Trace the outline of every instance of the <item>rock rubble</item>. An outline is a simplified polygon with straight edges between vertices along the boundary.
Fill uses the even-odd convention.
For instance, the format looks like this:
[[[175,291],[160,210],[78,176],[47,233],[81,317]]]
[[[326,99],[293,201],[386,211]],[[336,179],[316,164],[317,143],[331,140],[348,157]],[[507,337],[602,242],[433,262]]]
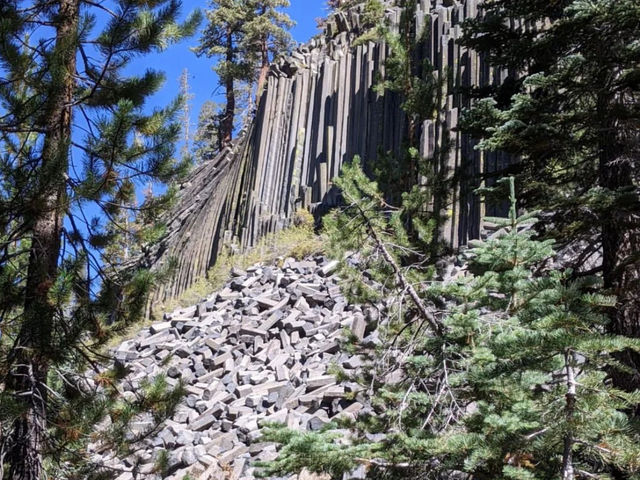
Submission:
[[[260,426],[266,422],[277,422],[299,430],[318,430],[333,419],[342,416],[354,417],[366,406],[357,384],[337,381],[330,367],[335,363],[351,374],[362,366],[363,360],[342,350],[341,343],[346,330],[360,340],[375,341],[371,321],[359,306],[348,305],[341,293],[334,271],[338,262],[317,257],[306,261],[285,260],[280,267],[255,265],[246,271],[232,270],[230,279],[223,289],[197,305],[174,311],[119,346],[114,353],[115,361],[130,372],[121,384],[125,394],[132,395],[145,379],[165,374],[170,386],[184,382],[187,394],[173,417],[162,425],[157,433],[144,441],[136,458],[119,459],[93,444],[94,459],[125,470],[117,479],[158,478],[153,471],[160,452],[167,450],[171,480],[183,479],[188,473],[192,479],[248,480],[255,478],[254,462],[273,459],[277,454],[275,445],[262,442]],[[143,419],[138,426],[142,429],[151,425]]]

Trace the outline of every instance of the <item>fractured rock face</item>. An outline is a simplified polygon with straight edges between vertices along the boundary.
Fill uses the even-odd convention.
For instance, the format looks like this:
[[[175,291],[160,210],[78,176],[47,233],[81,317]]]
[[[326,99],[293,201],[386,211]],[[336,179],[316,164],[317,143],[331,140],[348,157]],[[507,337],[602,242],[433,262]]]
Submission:
[[[182,186],[178,203],[166,216],[167,232],[160,242],[148,252],[147,267],[164,266],[173,256],[180,259],[174,277],[155,292],[154,300],[159,302],[178,297],[211,267],[223,245],[243,250],[256,244],[262,237],[290,225],[299,207],[318,215],[341,203],[341,195],[332,182],[344,164],[358,154],[366,165],[373,165],[380,150],[397,155],[403,152],[408,121],[402,106],[403,100],[398,92],[378,90],[378,72],[384,72],[391,48],[383,42],[356,42],[363,32],[360,6],[329,15],[324,33],[273,64],[253,119],[232,147],[224,149],[216,158],[197,167]],[[415,66],[431,63],[436,78],[443,79],[438,118],[428,118],[415,128],[421,158],[431,158],[446,145],[452,145],[450,153],[436,163],[439,172],[448,172],[446,181],[453,185],[446,202],[446,221],[439,232],[444,242],[455,248],[479,236],[483,207],[488,215],[500,215],[490,204],[482,207],[477,195],[472,193],[480,182],[471,172],[502,171],[512,160],[505,154],[475,150],[475,140],[457,129],[461,109],[470,106],[472,99],[467,93],[471,87],[486,87],[500,83],[508,74],[487,63],[487,59],[457,42],[462,34],[461,24],[477,14],[481,0],[420,0],[415,2],[415,33],[420,40],[415,49]],[[391,29],[398,32],[402,16],[402,7],[387,0],[385,11]],[[231,289],[243,288],[238,282]]]
[[[188,473],[194,478],[254,479],[254,461],[274,459],[277,454],[275,445],[261,442],[260,425],[266,422],[277,422],[299,430],[317,430],[339,415],[354,419],[366,402],[360,394],[346,396],[344,392],[353,392],[353,385],[341,385],[328,370],[330,364],[337,364],[353,374],[363,365],[359,357],[341,351],[340,344],[344,329],[351,329],[359,339],[364,333],[366,319],[359,306],[348,306],[339,292],[337,277],[330,275],[336,265],[319,256],[315,261],[298,262],[287,258],[282,268],[256,266],[247,272],[235,271],[227,286],[197,305],[165,315],[163,321],[155,323],[116,348],[116,360],[131,372],[123,381],[124,390],[135,391],[145,379],[164,374],[171,385],[184,382],[187,394],[172,418],[163,424],[156,434],[143,441],[137,454],[146,467],[147,476],[137,478],[156,478],[151,472],[154,460],[163,449],[169,452],[170,479],[181,479]],[[94,459],[108,466],[127,470],[133,462],[125,462],[100,451],[99,445],[93,445]]]

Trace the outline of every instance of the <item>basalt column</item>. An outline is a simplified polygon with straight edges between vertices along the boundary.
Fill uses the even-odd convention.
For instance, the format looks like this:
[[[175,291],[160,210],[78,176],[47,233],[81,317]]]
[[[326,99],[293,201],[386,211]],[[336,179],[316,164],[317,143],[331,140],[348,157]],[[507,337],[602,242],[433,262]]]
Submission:
[[[160,289],[154,299],[163,300],[178,296],[213,265],[223,244],[238,250],[249,248],[265,235],[288,226],[295,210],[302,207],[318,215],[340,202],[338,193],[332,186],[332,179],[337,176],[343,163],[359,155],[366,165],[376,160],[379,151],[394,153],[400,150],[406,134],[407,124],[400,96],[393,92],[380,92],[374,88],[383,69],[390,50],[384,43],[353,43],[362,34],[358,7],[330,15],[323,33],[271,66],[264,91],[252,122],[235,143],[210,162],[199,167],[185,184],[180,202],[175,211],[168,213],[170,227],[166,237],[149,258],[152,265],[162,265],[174,256],[178,264],[174,280]],[[501,81],[502,74],[487,65],[479,55],[458,45],[463,20],[476,16],[478,0],[419,0],[415,19],[418,38],[423,38],[417,49],[418,61],[429,60],[442,84],[438,113],[419,127],[420,152],[436,173],[457,179],[438,208],[448,218],[440,231],[443,239],[455,248],[478,236],[484,211],[474,192],[479,174],[500,168],[509,158],[476,151],[471,139],[457,131],[458,119],[462,110],[471,104],[464,87],[489,85]],[[401,10],[390,5],[385,12],[392,26],[400,24]],[[445,145],[451,146],[442,154]]]

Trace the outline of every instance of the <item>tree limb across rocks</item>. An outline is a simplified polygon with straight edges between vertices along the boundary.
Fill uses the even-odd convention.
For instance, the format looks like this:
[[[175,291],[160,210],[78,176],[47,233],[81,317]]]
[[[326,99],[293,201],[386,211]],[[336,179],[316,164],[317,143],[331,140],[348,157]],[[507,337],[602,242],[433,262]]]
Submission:
[[[408,293],[411,299],[418,311],[421,317],[429,324],[431,328],[438,336],[442,336],[444,329],[443,325],[436,317],[426,306],[412,285],[406,278],[395,260],[386,247],[384,243],[369,220],[365,212],[357,202],[353,203],[358,209],[364,220],[368,231],[382,255],[384,259],[391,267],[397,280]]]

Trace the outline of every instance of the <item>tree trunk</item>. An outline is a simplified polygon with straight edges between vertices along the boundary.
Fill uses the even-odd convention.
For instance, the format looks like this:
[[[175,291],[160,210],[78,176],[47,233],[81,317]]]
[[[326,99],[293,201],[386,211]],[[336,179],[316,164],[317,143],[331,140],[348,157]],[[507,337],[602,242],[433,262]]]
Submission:
[[[408,2],[402,2],[404,23],[403,30],[403,37],[406,60],[404,75],[404,93],[405,99],[409,99],[413,95],[414,57],[414,44],[416,40],[413,30],[415,6],[410,7]],[[406,184],[405,188],[408,193],[418,182],[418,170],[415,156],[410,153],[406,153],[408,156],[408,167],[409,171],[406,177]],[[410,148],[417,148],[416,134],[418,126],[416,120],[416,113],[413,111],[406,112],[408,125],[407,128],[407,141]]]
[[[269,69],[269,61],[268,46],[266,36],[261,41],[261,65],[258,80],[256,91],[256,105],[260,104],[259,103],[260,97],[263,91],[266,81]]]
[[[637,257],[640,250],[640,213],[631,209],[622,209],[616,208],[608,212],[602,220],[603,276],[605,287],[618,298],[612,318],[611,329],[612,333],[640,339],[640,262]],[[600,186],[614,193],[624,190],[634,191],[632,160],[620,152],[625,150],[616,143],[619,136],[616,125],[609,124],[602,128],[604,135],[600,150],[599,175]],[[614,380],[617,387],[630,391],[640,388],[640,355],[631,351],[627,351],[618,355],[618,359],[631,369],[630,373],[614,372]]]
[[[16,344],[11,354],[11,368],[7,381],[7,388],[16,394],[16,399],[23,408],[23,414],[14,423],[7,460],[10,464],[10,479],[15,480],[40,480],[43,476],[42,454],[46,447],[47,379],[49,364],[52,354],[51,341],[57,307],[49,301],[49,292],[57,277],[65,198],[71,127],[71,105],[73,98],[74,76],[76,65],[76,39],[78,23],[78,0],[59,0],[56,30],[56,42],[50,68],[52,77],[46,113],[46,131],[43,143],[40,176],[41,186],[37,211],[33,211],[32,238],[25,293],[24,317]]]
[[[234,79],[232,74],[228,71],[225,71],[226,105],[224,115],[221,121],[220,136],[220,148],[221,148],[231,143],[233,137],[233,133],[235,112],[235,102]],[[235,60],[232,29],[228,27],[226,37],[226,59],[227,65],[232,65]]]
[[[418,311],[423,320],[428,323],[432,331],[436,336],[441,337],[444,332],[444,326],[436,316],[424,303],[411,283],[407,280],[400,267],[389,252],[384,243],[376,231],[372,223],[366,213],[356,201],[351,203],[356,206],[365,223],[370,236],[374,241],[382,256],[387,263],[393,270],[398,282],[408,294]]]
[[[573,449],[575,441],[572,424],[575,412],[577,391],[576,387],[575,368],[575,352],[569,351],[565,353],[565,366],[567,391],[565,397],[565,416],[567,423],[567,431],[564,438],[564,444],[562,470],[563,469],[562,480],[575,480],[575,474],[573,460]]]
[[[611,332],[617,334],[640,339],[640,263],[634,258],[640,251],[640,233],[637,228],[640,223],[640,217],[639,213],[621,212],[614,212],[603,226],[603,274],[605,287],[613,293],[617,299],[615,311],[612,315]],[[614,373],[614,381],[618,387],[628,391],[633,391],[640,388],[640,355],[634,351],[628,350],[617,355],[618,360],[631,369],[629,373],[619,372]],[[636,413],[640,414],[640,405]]]

